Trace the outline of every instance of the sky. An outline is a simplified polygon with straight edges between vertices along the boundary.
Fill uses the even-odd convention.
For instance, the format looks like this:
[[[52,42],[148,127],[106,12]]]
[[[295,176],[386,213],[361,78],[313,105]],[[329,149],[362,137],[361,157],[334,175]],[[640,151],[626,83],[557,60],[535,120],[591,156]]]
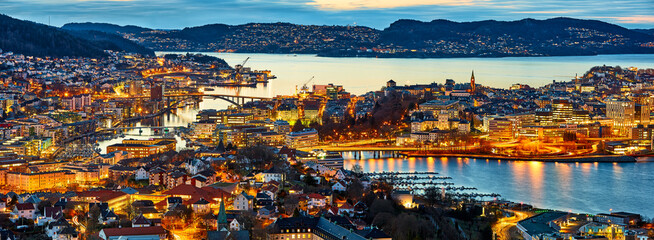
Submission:
[[[21,19],[58,26],[71,22],[103,22],[124,25],[135,25],[159,29],[177,29],[214,23],[241,24],[256,22],[266,23],[273,22],[287,22],[301,24],[334,25],[362,25],[382,30],[398,19],[413,19],[427,21],[438,19],[446,19],[454,21],[475,21],[492,19],[508,21],[526,18],[545,19],[555,17],[568,17],[600,20],[620,25],[629,28],[654,28],[654,0],[527,0],[523,1],[513,0],[0,0],[0,13]]]

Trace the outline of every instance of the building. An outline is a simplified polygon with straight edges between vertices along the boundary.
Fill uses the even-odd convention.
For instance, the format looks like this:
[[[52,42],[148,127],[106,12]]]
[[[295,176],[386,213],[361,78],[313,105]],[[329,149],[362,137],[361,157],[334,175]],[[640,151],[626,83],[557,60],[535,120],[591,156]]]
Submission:
[[[170,139],[160,138],[162,139],[139,140],[133,139],[127,139],[123,140],[121,144],[114,144],[107,147],[107,152],[121,151],[128,152],[128,154],[135,158],[142,158],[147,157],[152,155],[169,151],[174,151],[176,147],[176,140]]]
[[[515,119],[503,118],[496,118],[489,120],[489,137],[494,140],[511,140],[515,138],[518,131],[518,123]]]
[[[331,221],[323,217],[292,217],[290,218],[279,218],[274,223],[271,233],[269,233],[270,239],[301,239],[324,240],[344,239],[351,240],[362,240],[371,239],[375,240],[390,239],[390,237],[382,232],[377,232],[374,236],[368,231],[357,231],[351,230],[352,224],[347,220],[337,220],[337,217],[331,217],[335,221]],[[339,225],[339,223],[350,225],[346,227]],[[365,234],[366,236],[360,235],[359,233]]]
[[[559,225],[562,222],[566,221],[569,214],[564,212],[552,211],[554,212],[544,212],[518,222],[517,227],[520,233],[524,239],[529,240],[543,240],[543,237],[554,233],[558,233],[561,228]]]
[[[634,127],[635,121],[635,106],[634,102],[626,99],[615,98],[611,98],[606,101],[606,116],[613,120],[613,127],[615,131],[618,135],[625,136],[627,135],[629,130]]]
[[[243,191],[235,197],[234,196],[233,207],[234,210],[243,211],[248,211],[252,210],[254,197],[250,195],[247,194]]]
[[[21,218],[32,219],[32,220],[36,219],[36,212],[38,211],[34,205],[35,204],[29,203],[17,203],[14,207],[11,213],[10,213],[12,222],[13,221],[15,221]]]
[[[68,171],[49,171],[47,172],[26,173],[18,172],[7,172],[6,177],[8,185],[17,190],[26,191],[30,192],[35,191],[50,189],[58,187],[65,187],[69,184],[75,182],[76,175]]]
[[[552,116],[554,121],[557,122],[561,122],[565,123],[572,120],[573,114],[573,109],[574,111],[573,105],[570,99],[566,98],[560,98],[556,99],[553,99],[551,104],[552,108]]]
[[[286,137],[286,145],[291,148],[295,148],[310,147],[314,146],[318,144],[318,132],[314,129],[306,129],[296,132],[290,132]]]

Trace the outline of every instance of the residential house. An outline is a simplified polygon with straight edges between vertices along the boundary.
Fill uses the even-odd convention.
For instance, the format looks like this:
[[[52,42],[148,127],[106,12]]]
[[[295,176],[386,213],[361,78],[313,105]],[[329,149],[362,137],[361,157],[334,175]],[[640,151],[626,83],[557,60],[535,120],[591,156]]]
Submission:
[[[276,212],[276,207],[272,205],[267,205],[265,206],[260,208],[257,213],[257,217],[262,218],[272,218]]]
[[[57,219],[63,218],[63,209],[60,207],[45,207],[43,212],[42,215],[37,217],[36,222],[37,226],[42,226],[54,221],[59,220]]]
[[[308,207],[311,208],[322,208],[326,206],[326,199],[323,195],[315,193],[312,193],[308,195]]]
[[[146,168],[144,167],[140,167],[135,173],[135,179],[136,181],[145,180],[149,180],[149,174]]]
[[[196,214],[205,214],[210,212],[211,211],[210,202],[204,199],[205,198],[200,198],[199,200],[195,202],[191,205],[193,210]]]
[[[138,214],[133,220],[132,218],[132,226],[133,228],[138,227],[148,227],[152,226],[152,222],[148,219],[142,214]]]
[[[233,208],[234,210],[243,211],[248,211],[252,210],[254,197],[250,195],[249,195],[243,191],[234,198],[233,204]]]
[[[341,180],[332,185],[332,191],[338,191],[343,192],[347,190],[347,184],[343,181]]]
[[[12,221],[15,221],[20,218],[32,219],[33,221],[36,217],[36,214],[37,210],[34,205],[35,204],[29,203],[17,203],[14,207],[13,211],[11,213],[11,217]]]
[[[49,223],[45,229],[45,234],[53,240],[75,240],[79,239],[79,234],[71,224],[67,222],[64,218],[60,218],[55,221]]]

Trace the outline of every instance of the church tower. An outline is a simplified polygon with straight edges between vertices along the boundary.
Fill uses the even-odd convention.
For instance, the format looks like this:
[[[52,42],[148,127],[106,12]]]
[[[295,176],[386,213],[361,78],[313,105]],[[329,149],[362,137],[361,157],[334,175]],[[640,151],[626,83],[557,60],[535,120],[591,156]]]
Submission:
[[[471,92],[473,95],[476,91],[476,85],[475,80],[474,71],[473,69],[470,81],[471,88]]]

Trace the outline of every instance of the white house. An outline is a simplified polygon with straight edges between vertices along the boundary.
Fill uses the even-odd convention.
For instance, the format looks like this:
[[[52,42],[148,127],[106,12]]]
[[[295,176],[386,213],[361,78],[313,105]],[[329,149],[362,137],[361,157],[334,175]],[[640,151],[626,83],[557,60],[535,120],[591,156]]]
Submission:
[[[254,197],[247,194],[243,191],[234,198],[233,204],[233,208],[234,210],[247,211],[252,210],[253,202]]]
[[[332,185],[332,191],[339,191],[343,192],[347,190],[347,186],[344,181],[339,181]]]
[[[342,168],[337,170],[334,176],[334,178],[339,180],[343,180],[347,178],[347,176],[344,169],[343,170]]]
[[[208,213],[211,209],[210,208],[210,202],[209,202],[203,198],[200,198],[199,200],[192,204],[192,208],[195,213],[204,214]]]
[[[342,215],[353,216],[354,211],[354,207],[350,204],[346,202],[338,208],[338,215]]]
[[[284,177],[284,173],[280,170],[274,167],[271,168],[263,172],[259,173],[255,176],[257,182],[262,182],[266,183],[271,181],[282,182],[285,180]]]
[[[140,180],[148,180],[149,178],[149,174],[147,170],[143,167],[140,167],[135,173],[135,180],[139,181]]]
[[[230,231],[240,231],[240,224],[236,219],[235,217],[230,223],[229,226]]]
[[[78,240],[79,234],[63,217],[53,222],[50,222],[45,229],[46,235],[50,237],[53,240]]]
[[[15,221],[20,218],[25,218],[34,220],[36,218],[36,214],[35,214],[37,210],[32,203],[17,203],[14,207],[13,211],[11,213],[11,218],[14,222]]]
[[[309,201],[308,199],[308,204],[309,208],[321,208],[325,207],[326,203],[326,199],[323,195],[315,193],[313,193],[308,195]]]

